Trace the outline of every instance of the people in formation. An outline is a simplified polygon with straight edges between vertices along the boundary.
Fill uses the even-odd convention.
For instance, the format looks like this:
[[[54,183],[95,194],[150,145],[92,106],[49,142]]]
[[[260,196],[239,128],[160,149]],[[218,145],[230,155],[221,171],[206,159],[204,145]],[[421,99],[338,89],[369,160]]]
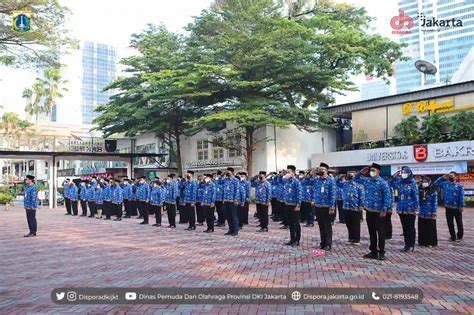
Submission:
[[[179,224],[188,224],[187,231],[195,231],[197,225],[206,225],[205,233],[214,233],[216,227],[228,227],[226,235],[235,236],[249,224],[249,203],[252,198],[256,206],[255,218],[258,222],[258,232],[269,232],[269,218],[281,224],[280,228],[289,230],[289,240],[284,244],[295,247],[299,246],[301,241],[301,225],[312,228],[316,219],[320,234],[319,248],[330,252],[333,245],[333,227],[334,219],[347,226],[347,244],[359,246],[361,241],[363,214],[365,210],[369,239],[369,251],[363,258],[385,260],[385,241],[392,238],[391,215],[395,204],[402,226],[403,252],[414,252],[416,240],[416,221],[418,217],[418,246],[433,247],[438,245],[437,226],[438,192],[442,195],[451,242],[460,242],[463,237],[462,213],[464,209],[464,188],[456,179],[456,173],[452,172],[441,177],[432,182],[430,177],[415,176],[409,166],[404,166],[389,178],[381,178],[381,166],[375,163],[359,170],[351,169],[344,174],[335,175],[327,163],[322,162],[317,168],[299,172],[294,165],[288,165],[286,169],[276,172],[261,171],[249,180],[246,172],[236,172],[233,168],[201,175],[194,179],[194,171],[188,170],[184,178],[171,173],[164,179],[156,178],[150,181],[146,177],[134,178],[108,178],[84,180],[67,180],[63,183],[66,215],[79,216],[78,204],[82,211],[81,216],[109,220],[114,216],[116,221],[121,221],[125,210],[125,219],[139,215],[143,220],[140,224],[149,224],[150,213],[155,216],[155,227],[161,227],[163,212],[167,212],[168,228],[176,229],[176,217],[179,213]],[[35,210],[37,206],[31,195],[33,191],[33,179],[27,178],[27,186],[29,194],[25,201],[31,237],[36,234]],[[255,193],[251,198],[250,187],[254,188]]]

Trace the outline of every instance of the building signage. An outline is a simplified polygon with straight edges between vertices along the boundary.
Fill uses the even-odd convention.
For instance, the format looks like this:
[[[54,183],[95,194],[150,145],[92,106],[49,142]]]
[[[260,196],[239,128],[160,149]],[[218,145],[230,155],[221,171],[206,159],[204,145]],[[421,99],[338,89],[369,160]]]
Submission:
[[[427,163],[409,164],[405,164],[412,170],[413,174],[418,175],[433,175],[446,174],[453,171],[457,173],[463,173],[467,171],[467,162],[446,162],[442,163]],[[391,174],[401,170],[402,165],[391,165]]]
[[[427,144],[423,144],[421,145],[414,145],[413,148],[414,156],[415,160],[419,162],[425,162],[428,156],[428,148]]]
[[[211,160],[195,161],[187,161],[185,164],[187,168],[198,168],[217,167],[238,166],[242,166],[242,162],[233,160],[229,161],[226,161],[215,159]]]
[[[457,176],[457,180],[464,186],[466,196],[474,196],[474,174],[470,173],[466,173],[464,174],[460,174]]]
[[[403,105],[402,110],[403,115],[407,115],[415,112],[419,113],[428,112],[434,113],[435,112],[440,113],[444,113],[454,111],[465,110],[470,109],[474,109],[474,105],[455,106],[454,97],[452,97],[449,101],[438,103],[434,100],[424,100],[416,102],[408,102]]]
[[[114,174],[110,173],[97,173],[93,174],[89,174],[80,176],[81,180],[90,180],[94,177],[98,178],[96,179],[106,178],[110,178],[114,176]]]
[[[57,171],[58,178],[59,177],[61,177],[74,176],[75,172],[75,169],[73,168],[69,168],[71,169],[61,169]]]
[[[105,152],[103,140],[98,139],[98,141],[82,141],[80,140],[70,141],[69,146],[69,152]]]

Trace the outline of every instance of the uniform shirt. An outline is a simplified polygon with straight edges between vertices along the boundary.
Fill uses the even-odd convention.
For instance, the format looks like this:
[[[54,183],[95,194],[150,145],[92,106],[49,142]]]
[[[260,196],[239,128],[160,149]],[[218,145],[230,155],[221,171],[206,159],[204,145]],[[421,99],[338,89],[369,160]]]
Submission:
[[[68,184],[66,182],[63,186],[64,194],[64,198],[69,198],[69,193],[70,185],[72,184]]]
[[[203,187],[202,204],[210,206],[215,204],[217,188],[215,183],[211,182],[207,183],[204,183]]]
[[[355,181],[349,180],[342,183],[343,209],[347,210],[358,211],[364,207],[365,197],[365,191],[363,186]]]
[[[104,192],[102,188],[96,188],[95,193],[95,203],[99,205],[103,204],[104,198]]]
[[[307,176],[302,179],[300,179],[302,186],[302,202],[311,202],[313,194],[314,186],[314,179],[312,178],[313,177]]]
[[[214,183],[216,186],[216,201],[222,201],[223,199],[223,178],[221,177],[214,179]]]
[[[283,199],[286,205],[298,205],[298,207],[301,203],[302,197],[302,187],[301,183],[297,178],[293,177],[292,177],[288,179],[285,179],[283,189]]]
[[[372,212],[386,212],[392,208],[393,199],[393,195],[389,186],[387,182],[379,176],[374,178],[368,177],[362,177],[359,171],[355,177],[356,181],[364,186],[365,192],[365,207],[367,211]]]
[[[223,201],[238,202],[239,198],[239,188],[241,187],[238,180],[234,177],[230,178],[226,177],[222,179],[223,183]]]
[[[131,200],[136,200],[136,193],[137,187],[136,183],[134,183],[129,186],[131,186],[130,199]]]
[[[156,186],[158,187],[154,187],[151,189],[150,200],[150,204],[156,206],[162,206],[164,201],[165,201],[165,189],[162,187]]]
[[[336,180],[336,200],[343,200],[343,184],[346,182],[343,182],[340,178]]]
[[[129,183],[125,183],[122,188],[123,194],[123,199],[126,200],[130,200],[132,195],[132,187]]]
[[[183,205],[185,204],[184,199],[185,182],[186,181],[181,180],[180,182],[179,180],[179,205]]]
[[[150,192],[150,186],[146,183],[142,183],[144,184],[139,184],[137,185],[136,196],[137,200],[142,201],[142,202],[145,201],[149,200]]]
[[[165,195],[165,202],[167,203],[174,204],[176,203],[176,199],[178,195],[179,191],[179,185],[177,181],[173,179],[172,181],[171,179],[171,183],[169,183],[165,181],[164,185]]]
[[[425,194],[423,196],[420,200],[420,211],[418,215],[421,218],[425,218],[432,219],[432,216],[437,214],[438,202],[438,195],[437,191],[433,189],[433,190],[429,191]],[[422,189],[424,188],[419,188]]]
[[[434,185],[439,186],[443,194],[443,203],[446,208],[450,208],[457,209],[464,208],[465,204],[464,199],[464,187],[456,181],[450,182],[442,177],[439,177],[434,183]]]
[[[250,195],[250,182],[247,180],[240,180],[239,183],[244,189],[245,193],[245,198],[246,200],[249,199]]]
[[[325,178],[319,177],[315,177],[313,181],[313,197],[312,201],[316,207],[332,207],[335,205],[336,195],[336,184],[334,178],[328,176]]]
[[[121,187],[119,186],[115,186],[115,185],[110,188],[111,195],[111,199],[112,203],[117,204],[121,204],[123,201],[123,192]]]
[[[104,188],[103,191],[104,197],[104,201],[111,201],[111,186],[107,184]]]
[[[68,195],[71,201],[77,201],[78,199],[78,188],[75,184],[71,184],[68,190]]]
[[[86,192],[86,197],[87,201],[92,202],[94,202],[95,198],[94,193],[95,195],[95,190],[90,184],[88,187],[87,185]]]
[[[261,181],[257,179],[255,179],[251,181],[252,185],[255,189],[255,203],[262,204],[267,204],[271,201],[272,195],[272,190],[271,185],[267,180]]]
[[[194,180],[186,180],[183,185],[184,189],[183,194],[183,202],[185,203],[189,203],[193,204],[196,203],[197,191],[197,182]]]
[[[286,179],[281,176],[278,176],[276,180],[277,185],[275,193],[276,199],[281,202],[284,202],[284,185],[286,181]]]
[[[197,202],[201,203],[203,200],[204,187],[205,183],[204,181],[200,181],[199,183],[198,181],[197,187],[196,202]]]
[[[392,187],[396,189],[398,193],[397,212],[404,214],[416,214],[419,209],[419,194],[418,187],[415,181],[412,177],[405,179],[398,176],[390,182]]]
[[[83,187],[81,184],[80,189],[80,198],[81,200],[86,201],[87,199],[87,186],[84,185]]]
[[[24,206],[25,209],[34,210],[36,210],[38,206],[38,194],[36,186],[33,184],[27,184],[29,185],[25,185]]]
[[[246,198],[246,194],[244,185],[240,185],[240,183],[239,179],[236,179],[238,183],[237,188],[237,200],[238,206],[245,206]]]

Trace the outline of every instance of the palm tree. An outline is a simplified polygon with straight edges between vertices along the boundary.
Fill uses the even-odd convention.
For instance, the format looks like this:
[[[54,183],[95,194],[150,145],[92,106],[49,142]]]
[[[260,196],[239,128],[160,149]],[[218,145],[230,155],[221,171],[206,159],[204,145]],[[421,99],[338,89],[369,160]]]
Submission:
[[[5,112],[0,119],[0,128],[3,132],[4,138],[10,137],[14,140],[19,140],[21,134],[25,132],[28,127],[31,126],[31,123],[25,120],[21,119],[17,113],[11,112]]]

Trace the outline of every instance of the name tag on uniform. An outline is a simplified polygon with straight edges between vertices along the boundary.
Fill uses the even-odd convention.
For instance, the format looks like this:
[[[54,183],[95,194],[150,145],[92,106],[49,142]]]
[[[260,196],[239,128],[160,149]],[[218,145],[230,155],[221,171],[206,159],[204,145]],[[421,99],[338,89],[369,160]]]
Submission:
[[[325,189],[323,185],[321,188],[321,193],[324,193],[325,191]]]

